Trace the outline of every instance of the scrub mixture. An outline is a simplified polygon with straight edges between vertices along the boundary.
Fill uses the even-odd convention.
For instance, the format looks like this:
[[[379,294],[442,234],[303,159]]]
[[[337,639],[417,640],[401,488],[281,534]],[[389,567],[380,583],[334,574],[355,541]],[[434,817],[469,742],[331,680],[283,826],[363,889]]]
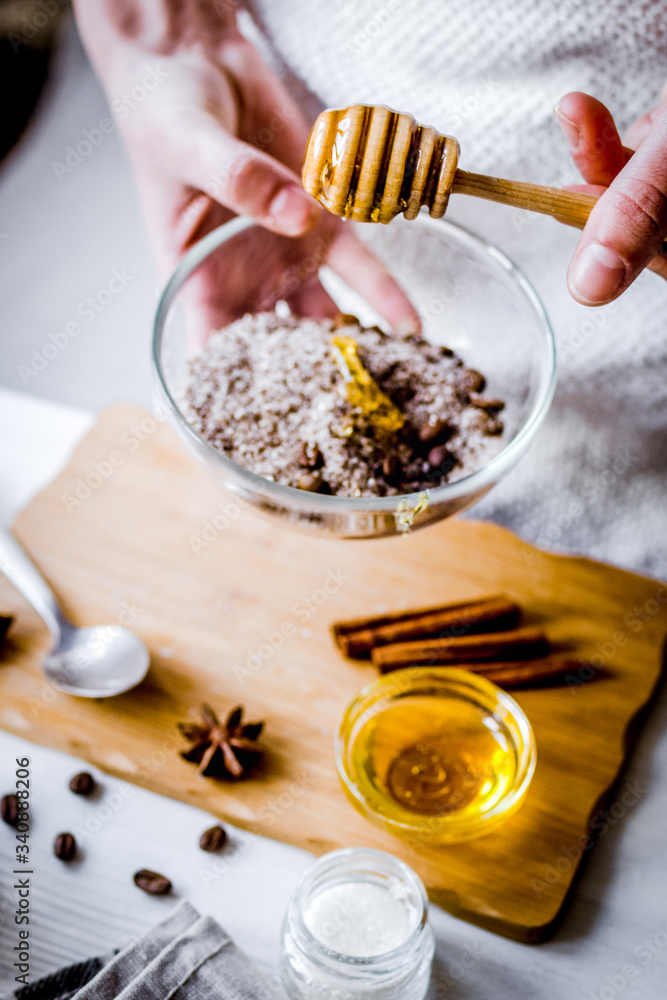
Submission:
[[[232,461],[269,480],[312,492],[348,497],[390,496],[422,491],[459,479],[484,466],[502,447],[503,424],[498,415],[505,403],[485,394],[485,377],[467,366],[450,348],[431,344],[416,333],[386,333],[376,326],[362,327],[355,317],[344,315],[333,321],[296,317],[282,304],[274,311],[246,315],[218,332],[189,360],[181,404],[186,419],[202,437]],[[370,388],[372,404],[365,406]]]

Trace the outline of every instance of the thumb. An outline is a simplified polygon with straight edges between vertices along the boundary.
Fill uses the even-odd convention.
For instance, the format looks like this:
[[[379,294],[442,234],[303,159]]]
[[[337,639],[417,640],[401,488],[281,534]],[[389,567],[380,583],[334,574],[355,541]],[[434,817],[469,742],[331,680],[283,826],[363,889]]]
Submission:
[[[302,188],[299,177],[282,163],[258,149],[240,140],[224,129],[214,119],[207,117],[197,122],[190,119],[188,124],[189,138],[181,133],[177,150],[177,168],[181,178],[195,188],[201,190],[235,213],[248,215],[270,230],[288,236],[299,236],[311,229],[320,217],[322,209]]]
[[[656,113],[650,129],[641,145],[594,206],[569,270],[568,285],[573,298],[586,305],[599,305],[612,300],[622,293],[662,249],[664,236],[667,231],[667,103],[663,103]]]

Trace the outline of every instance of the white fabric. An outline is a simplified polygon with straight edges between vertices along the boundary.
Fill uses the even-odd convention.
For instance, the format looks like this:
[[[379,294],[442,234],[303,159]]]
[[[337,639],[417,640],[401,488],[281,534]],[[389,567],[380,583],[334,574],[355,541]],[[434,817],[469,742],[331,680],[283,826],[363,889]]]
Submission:
[[[667,76],[667,6],[660,0],[629,3],[622,0],[475,0],[463,4],[440,0],[252,0],[251,11],[281,58],[287,83],[309,110],[353,103],[384,103],[457,136],[461,144],[461,165],[469,170],[557,185],[578,181],[552,109],[565,92],[582,89],[607,103],[622,130],[656,103]],[[501,521],[540,545],[587,554],[658,575],[667,573],[666,488],[667,472],[667,284],[648,272],[616,304],[592,310],[572,301],[564,285],[567,265],[578,235],[548,219],[454,195],[447,217],[465,223],[495,242],[526,271],[548,308],[559,345],[560,382],[553,408],[528,457],[473,513]],[[316,101],[307,101],[307,87]]]

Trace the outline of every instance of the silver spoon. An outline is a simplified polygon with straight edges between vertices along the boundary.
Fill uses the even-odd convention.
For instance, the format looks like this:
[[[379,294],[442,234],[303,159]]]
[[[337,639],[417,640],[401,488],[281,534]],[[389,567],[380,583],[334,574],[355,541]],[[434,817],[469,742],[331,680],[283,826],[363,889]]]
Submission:
[[[52,685],[68,694],[91,698],[107,697],[123,693],[137,685],[146,675],[149,664],[149,654],[144,642],[131,632],[117,624],[77,628],[64,617],[53,593],[37,569],[10,533],[0,530],[0,569],[29,602],[48,627],[54,644],[43,662],[44,673]]]

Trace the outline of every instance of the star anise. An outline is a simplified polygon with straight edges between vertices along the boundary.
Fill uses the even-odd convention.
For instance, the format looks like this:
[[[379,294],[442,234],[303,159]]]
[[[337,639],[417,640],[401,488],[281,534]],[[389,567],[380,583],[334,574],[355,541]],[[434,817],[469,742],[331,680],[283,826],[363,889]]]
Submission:
[[[256,742],[263,728],[264,723],[242,723],[243,709],[240,705],[230,712],[224,724],[220,723],[214,711],[207,705],[201,705],[202,725],[191,723],[179,723],[178,728],[186,739],[194,745],[180,754],[185,760],[198,764],[198,770],[201,775],[212,777],[238,779],[257,762],[263,750]]]

